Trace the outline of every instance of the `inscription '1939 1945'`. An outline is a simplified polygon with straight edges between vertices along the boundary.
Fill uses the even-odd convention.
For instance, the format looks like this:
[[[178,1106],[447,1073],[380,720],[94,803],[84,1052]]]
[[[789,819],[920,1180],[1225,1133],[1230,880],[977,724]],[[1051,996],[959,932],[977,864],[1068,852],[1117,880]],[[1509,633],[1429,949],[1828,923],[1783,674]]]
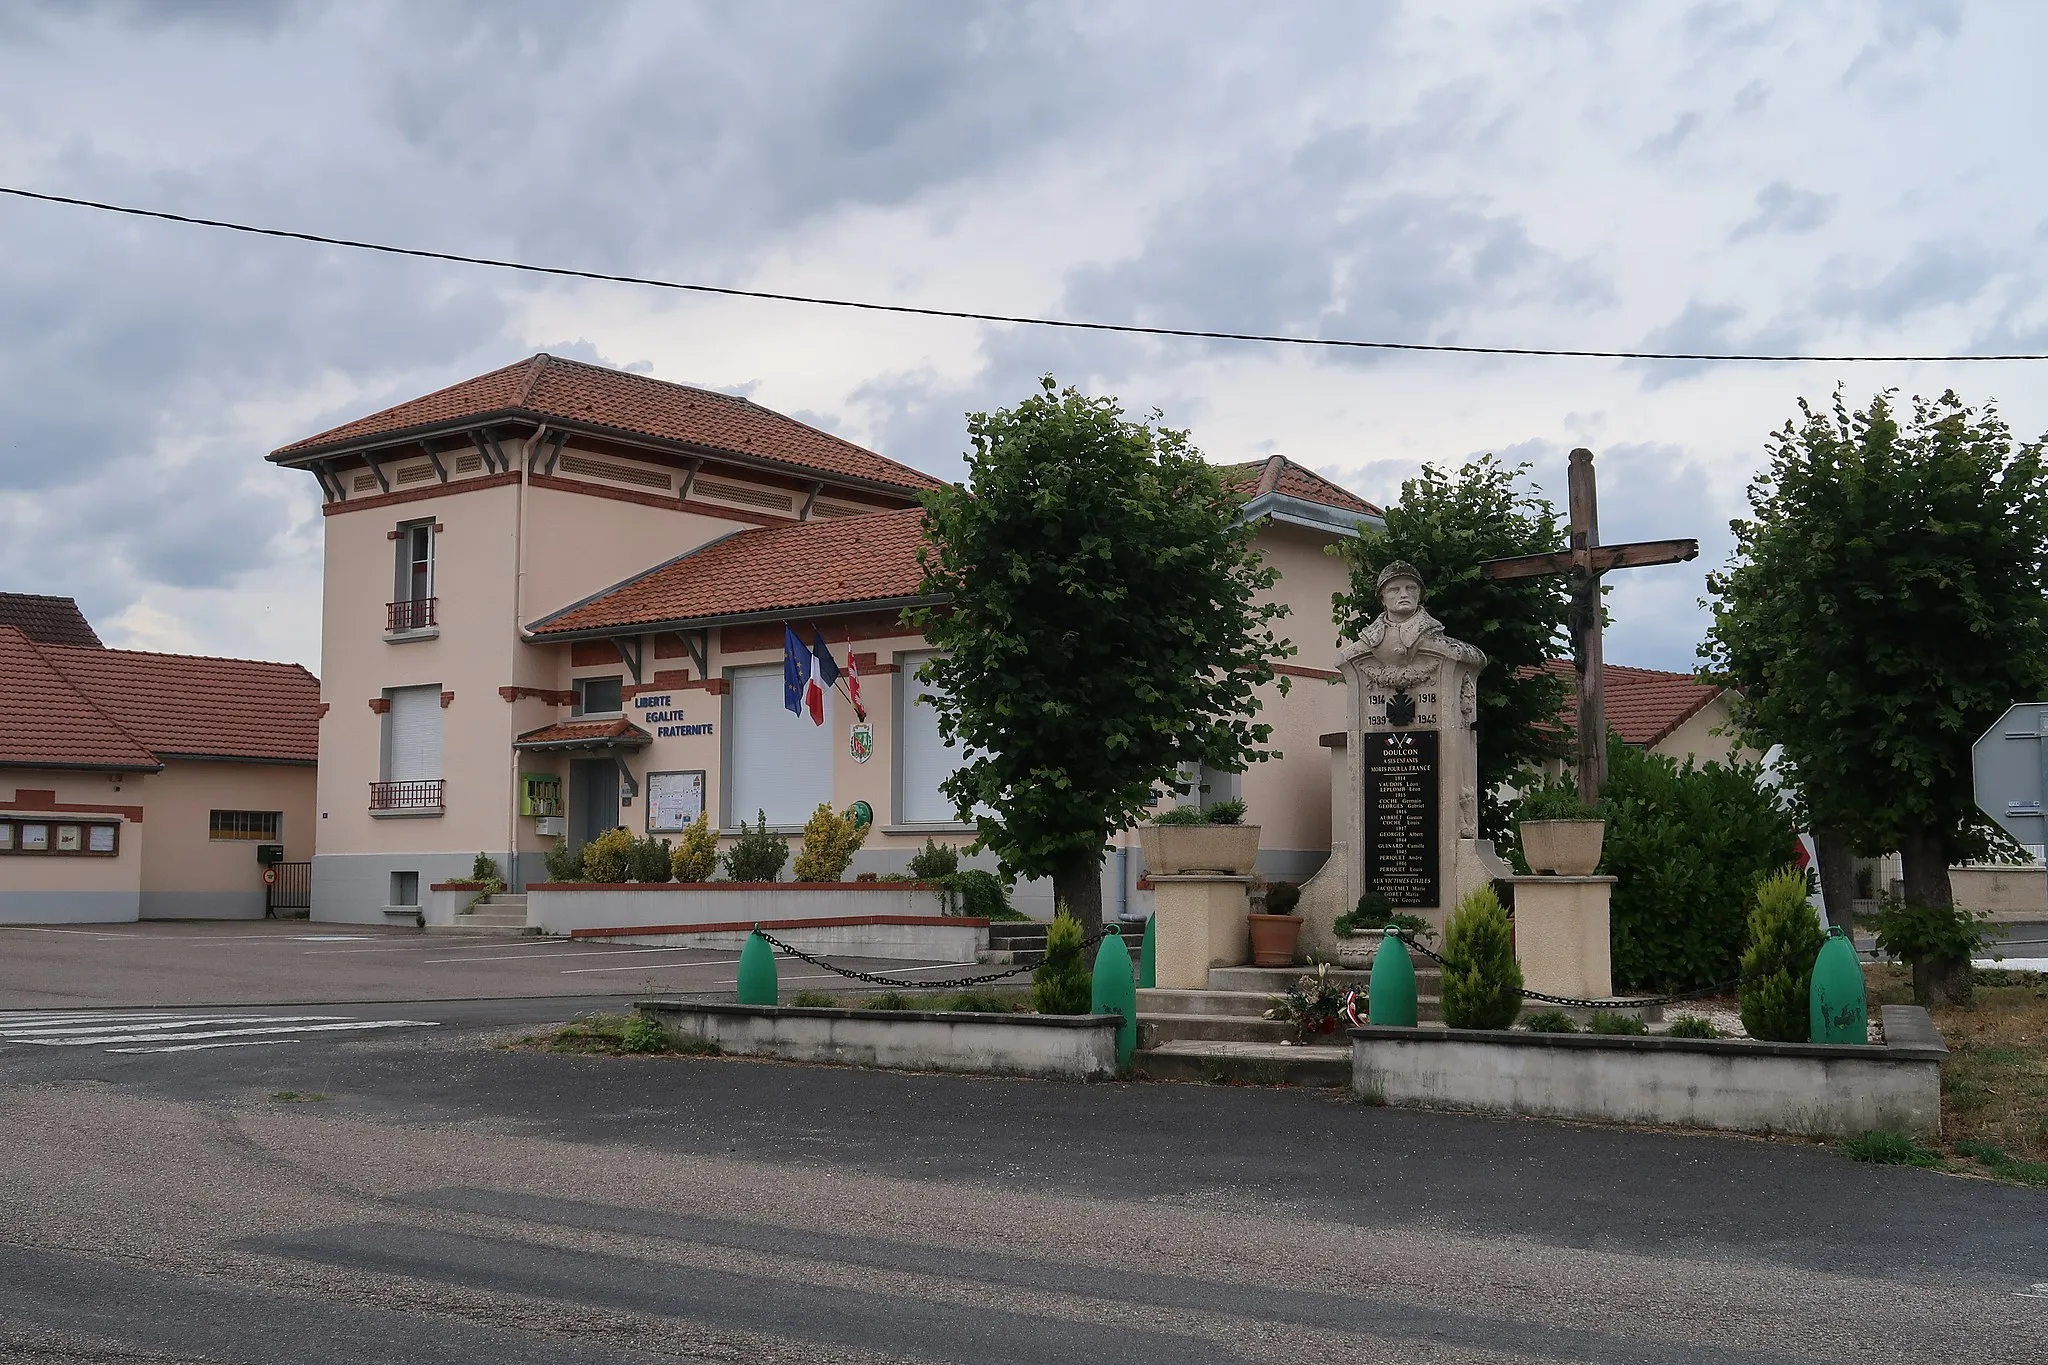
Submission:
[[[1434,907],[1440,904],[1438,732],[1432,731],[1367,732],[1363,737],[1364,887],[1385,896],[1396,908]]]

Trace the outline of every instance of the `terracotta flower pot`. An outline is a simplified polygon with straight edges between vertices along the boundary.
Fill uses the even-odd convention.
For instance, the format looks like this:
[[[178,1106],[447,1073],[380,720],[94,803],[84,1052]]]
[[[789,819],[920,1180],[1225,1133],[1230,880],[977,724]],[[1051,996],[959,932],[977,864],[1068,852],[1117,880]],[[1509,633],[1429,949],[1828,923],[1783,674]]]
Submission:
[[[1597,870],[1603,848],[1605,821],[1597,820],[1532,820],[1518,824],[1524,856],[1533,873],[1566,876],[1589,876]]]
[[[1247,876],[1253,872],[1262,827],[1255,825],[1208,825],[1178,826],[1149,824],[1139,826],[1139,839],[1147,875],[1173,875],[1195,873]]]
[[[1300,916],[1248,914],[1253,965],[1263,967],[1282,967],[1294,965],[1296,947],[1303,921]]]

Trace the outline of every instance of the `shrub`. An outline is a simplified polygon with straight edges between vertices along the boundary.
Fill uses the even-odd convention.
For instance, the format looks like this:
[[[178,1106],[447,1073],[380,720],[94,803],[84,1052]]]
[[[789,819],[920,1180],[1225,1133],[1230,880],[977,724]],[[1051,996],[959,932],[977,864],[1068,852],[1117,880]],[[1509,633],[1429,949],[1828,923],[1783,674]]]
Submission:
[[[1011,1013],[1019,1011],[1020,1002],[1013,997],[990,991],[966,990],[944,1003],[944,1009],[960,1012],[983,1013]]]
[[[1188,826],[1205,825],[1209,822],[1201,807],[1194,805],[1170,807],[1161,811],[1152,817],[1151,823],[1158,826]]]
[[[842,879],[853,856],[863,844],[869,827],[855,822],[850,816],[836,812],[826,803],[820,803],[807,821],[793,871],[794,880],[801,882],[835,882]]]
[[[1275,883],[1267,889],[1265,897],[1265,913],[1273,915],[1286,915],[1293,914],[1301,899],[1301,890],[1298,885],[1287,883]]]
[[[1680,1015],[1672,1019],[1667,1032],[1669,1037],[1696,1039],[1715,1039],[1724,1036],[1711,1021],[1698,1016]]]
[[[750,829],[742,819],[739,827],[741,832],[732,848],[724,856],[724,865],[728,880],[742,882],[772,882],[778,878],[789,855],[787,842],[783,837],[768,830],[764,811],[757,811],[758,826]]]
[[[812,991],[800,991],[791,997],[790,1004],[798,1007],[829,1008],[836,1007],[838,1003],[837,998],[827,993]]]
[[[1816,913],[1808,901],[1808,877],[1802,869],[1788,866],[1759,885],[1748,922],[1749,946],[1740,959],[1741,978],[1740,1009],[1744,1028],[1753,1039],[1786,1042],[1809,1042],[1810,988],[1813,966],[1823,940]]]
[[[599,883],[624,883],[630,870],[635,840],[629,830],[619,827],[607,831],[587,843],[583,849],[583,869],[587,880]]]
[[[925,1007],[921,1002],[909,995],[897,990],[888,990],[875,995],[860,1003],[858,1007],[875,1010],[896,1012],[921,1010]]]
[[[1212,803],[1203,809],[1203,815],[1206,823],[1214,825],[1241,825],[1247,809],[1245,802],[1239,798]]]
[[[1575,1033],[1579,1031],[1577,1023],[1572,1016],[1560,1010],[1535,1011],[1524,1015],[1521,1022],[1528,1031],[1546,1033]]]
[[[667,883],[672,877],[672,851],[669,841],[649,834],[634,841],[629,861],[632,880],[642,883]]]
[[[1553,782],[1547,781],[1530,790],[1518,799],[1510,811],[1510,822],[1517,824],[1523,821],[1563,820],[1586,820],[1603,818],[1599,807],[1584,802],[1580,797],[1575,779],[1561,779]]]
[[[1609,748],[1610,778],[1598,808],[1606,823],[1602,870],[1619,878],[1611,896],[1612,979],[1620,991],[1689,989],[1719,984],[1735,977],[1747,938],[1746,915],[1757,883],[1796,856],[1792,825],[1775,790],[1763,785],[1760,765],[1687,764],[1632,748],[1616,739]],[[1514,850],[1516,865],[1526,868],[1518,848]]]
[[[1446,929],[1441,999],[1445,1022],[1453,1028],[1506,1029],[1520,1013],[1523,977],[1513,949],[1508,918],[1491,886],[1474,890],[1454,912]]]
[[[1401,927],[1403,920],[1411,921],[1427,930],[1434,937],[1434,930],[1418,916],[1400,914],[1395,911],[1390,900],[1379,892],[1367,891],[1360,895],[1354,909],[1337,917],[1333,924],[1333,931],[1340,936],[1382,930],[1390,926]]]
[[[1909,964],[1924,960],[1945,961],[1967,961],[1979,953],[1991,939],[1985,926],[1986,914],[1959,908],[1886,901],[1876,919],[1875,939],[1878,950]]]
[[[717,835],[710,825],[707,810],[682,833],[681,840],[671,853],[671,875],[676,882],[700,883],[708,880],[717,867]]]
[[[480,853],[475,856],[469,876],[470,880],[487,885],[496,881],[502,889],[503,879],[499,866],[490,854]]]
[[[997,874],[981,869],[969,869],[954,875],[952,880],[959,915],[999,920],[1014,916],[1004,887]]]
[[[1092,970],[1081,947],[1087,935],[1081,924],[1062,903],[1048,928],[1046,956],[1033,972],[1032,1006],[1040,1014],[1087,1014],[1092,1004]]]
[[[655,1020],[643,1014],[635,1014],[624,1025],[620,1034],[620,1050],[630,1053],[646,1053],[664,1051],[669,1046],[666,1032]]]
[[[923,848],[908,861],[907,872],[913,879],[937,881],[950,877],[958,871],[959,849],[951,845],[940,845],[928,836]]]
[[[1588,1031],[1594,1034],[1637,1036],[1648,1034],[1649,1030],[1645,1021],[1639,1014],[1596,1010],[1590,1014],[1588,1021]]]
[[[581,882],[585,877],[582,847],[571,847],[566,837],[558,840],[543,855],[548,878],[552,882]]]

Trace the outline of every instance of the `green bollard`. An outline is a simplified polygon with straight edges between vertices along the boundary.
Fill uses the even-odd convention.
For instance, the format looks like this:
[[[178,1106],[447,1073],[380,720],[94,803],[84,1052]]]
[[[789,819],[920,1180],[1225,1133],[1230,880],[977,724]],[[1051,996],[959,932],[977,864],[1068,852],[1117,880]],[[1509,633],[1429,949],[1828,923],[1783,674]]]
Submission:
[[[1811,980],[1809,1022],[1812,1043],[1866,1043],[1868,1039],[1868,1017],[1863,970],[1849,935],[1839,926],[1831,926],[1816,959]]]
[[[1123,1022],[1117,1032],[1117,1054],[1119,1068],[1129,1067],[1137,1038],[1137,1005],[1129,951],[1119,933],[1112,932],[1101,940],[1093,967],[1091,997],[1091,1014],[1121,1014]]]
[[[1156,988],[1156,913],[1147,918],[1141,946],[1138,982],[1138,987],[1145,989]]]
[[[744,1005],[761,1005],[774,1006],[779,1004],[779,989],[778,974],[772,949],[757,928],[749,936],[742,950],[737,972],[737,1003]]]
[[[1408,949],[1393,927],[1389,926],[1375,955],[1369,976],[1368,997],[1369,1023],[1376,1026],[1418,1027],[1418,1004],[1416,976]]]

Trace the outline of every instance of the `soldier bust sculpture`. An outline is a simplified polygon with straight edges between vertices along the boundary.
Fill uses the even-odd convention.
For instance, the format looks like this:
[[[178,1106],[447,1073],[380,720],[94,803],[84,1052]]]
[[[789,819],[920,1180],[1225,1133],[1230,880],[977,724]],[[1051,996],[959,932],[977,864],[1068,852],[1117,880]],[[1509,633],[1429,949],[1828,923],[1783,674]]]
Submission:
[[[1370,655],[1372,662],[1364,671],[1367,680],[1377,685],[1403,691],[1434,675],[1438,659],[1484,666],[1484,652],[1447,636],[1443,624],[1424,610],[1424,588],[1418,569],[1402,560],[1384,566],[1376,579],[1376,590],[1383,612],[1366,626],[1354,648],[1357,652]]]

